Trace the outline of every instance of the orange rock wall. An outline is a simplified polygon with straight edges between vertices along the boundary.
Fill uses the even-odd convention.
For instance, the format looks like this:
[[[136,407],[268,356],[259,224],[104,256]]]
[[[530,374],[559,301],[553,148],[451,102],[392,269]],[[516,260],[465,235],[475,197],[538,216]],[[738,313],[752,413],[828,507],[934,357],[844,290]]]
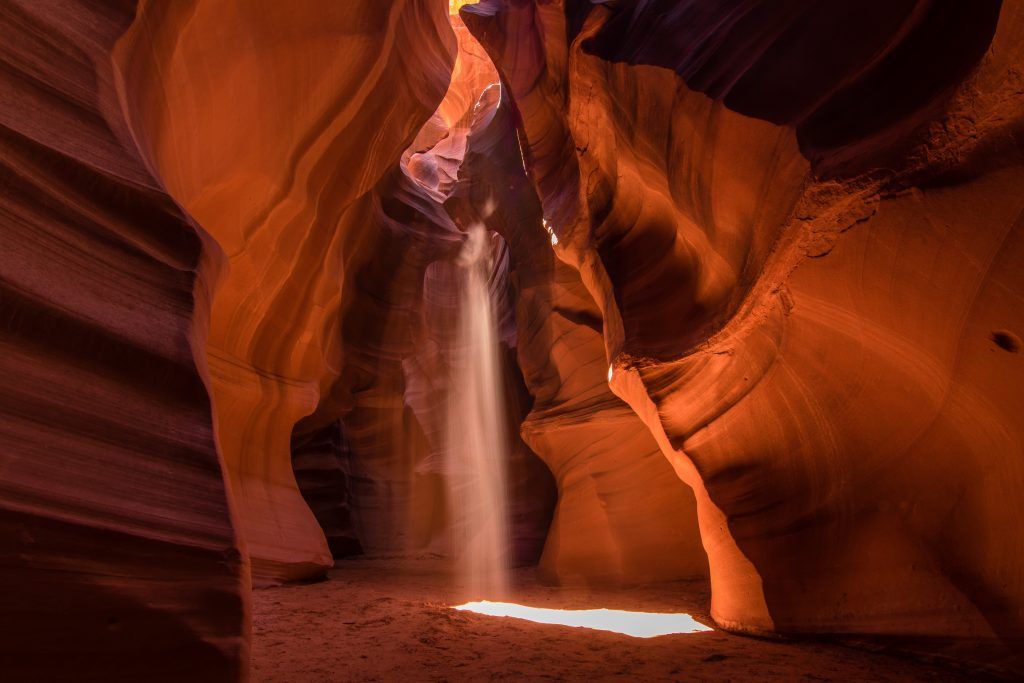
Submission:
[[[257,3],[226,0],[192,0],[188,2],[144,4],[130,32],[121,41],[118,61],[124,77],[124,94],[136,136],[171,193],[207,229],[227,255],[226,271],[215,287],[207,349],[218,435],[257,581],[296,579],[319,573],[333,562],[322,532],[296,488],[289,449],[294,423],[315,411],[321,398],[342,371],[343,319],[349,263],[370,258],[358,251],[374,245],[376,186],[442,98],[451,71],[455,46],[443,4],[416,0],[387,3]]]
[[[601,315],[575,270],[556,259],[536,194],[524,172],[511,102],[492,98],[481,106],[468,142],[468,153],[460,172],[460,182],[446,206],[466,223],[479,218],[482,207],[494,204],[494,212],[486,216],[487,225],[508,240],[515,301],[515,324],[518,360],[533,405],[519,427],[523,440],[548,465],[558,486],[558,502],[540,561],[541,571],[551,579],[569,583],[625,584],[705,575],[708,569],[698,533],[693,493],[675,475],[641,420],[608,388],[601,330]]]
[[[1012,665],[1024,630],[1024,539],[1014,528],[1022,479],[1019,363],[1021,277],[1019,243],[1022,99],[1020,84],[1022,8],[1019,2],[837,4],[743,2],[618,3],[612,6],[487,0],[460,12],[495,61],[520,115],[524,157],[558,244],[554,252],[577,271],[601,313],[606,361],[614,366],[610,386],[646,424],[665,456],[694,491],[712,578],[714,618],[735,630],[883,635]]]
[[[518,558],[539,557],[544,575],[565,582],[626,583],[711,574],[713,618],[735,631],[870,636],[1020,670],[1024,632],[1024,540],[1018,521],[1024,476],[1024,306],[1024,148],[1024,4],[1019,0],[836,0],[649,0],[645,2],[490,0],[463,7],[453,27],[441,1],[348,2],[225,0],[89,4],[14,0],[0,9],[0,370],[0,586],[0,660],[13,677],[96,677],[113,670],[140,679],[230,680],[246,676],[249,578],[261,583],[316,577],[341,553],[437,549],[445,527],[441,438],[451,347],[438,323],[453,314],[449,263],[463,240],[458,228],[481,218],[499,235],[494,282],[508,364],[509,420],[520,429],[511,469]],[[545,539],[553,492],[536,452],[558,483],[558,504]],[[316,494],[325,471],[334,489]]]

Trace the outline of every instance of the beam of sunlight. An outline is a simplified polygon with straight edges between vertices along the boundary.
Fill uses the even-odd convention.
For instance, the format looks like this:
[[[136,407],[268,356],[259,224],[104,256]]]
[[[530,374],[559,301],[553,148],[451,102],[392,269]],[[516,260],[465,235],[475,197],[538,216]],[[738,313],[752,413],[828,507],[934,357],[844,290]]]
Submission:
[[[679,633],[693,633],[714,630],[696,621],[687,613],[654,613],[604,609],[568,610],[532,607],[513,603],[478,601],[455,606],[454,609],[491,616],[510,617],[541,623],[604,630],[641,638],[646,638]]]

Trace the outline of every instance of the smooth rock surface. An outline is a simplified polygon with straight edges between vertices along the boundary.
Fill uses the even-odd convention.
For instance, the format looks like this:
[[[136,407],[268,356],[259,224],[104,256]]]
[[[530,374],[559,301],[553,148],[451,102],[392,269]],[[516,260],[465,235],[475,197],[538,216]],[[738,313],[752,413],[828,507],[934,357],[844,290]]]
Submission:
[[[228,257],[224,274],[214,287],[207,352],[218,437],[258,583],[321,575],[333,562],[325,537],[297,488],[289,448],[295,423],[314,412],[342,372],[346,303],[359,295],[346,288],[361,261],[369,261],[380,224],[381,200],[377,187],[445,94],[456,46],[443,5],[422,0],[385,3],[257,2],[194,0],[185,3],[147,3],[122,41],[119,63],[125,76],[126,102],[135,132],[173,196],[205,227]],[[357,416],[347,422],[353,443],[363,434]]]
[[[13,2],[0,6],[0,371],[0,676],[5,680],[232,680],[248,671],[249,569],[243,543],[237,538],[215,439],[203,354],[209,308],[208,282],[219,253],[199,227],[176,205],[133,141],[118,101],[111,55],[116,41],[132,22],[133,3]]]
[[[631,409],[611,392],[607,382],[599,311],[580,281],[578,273],[555,257],[537,196],[524,171],[510,101],[498,101],[496,90],[475,119],[456,190],[446,206],[465,222],[485,218],[487,226],[508,240],[514,295],[518,361],[533,401],[519,428],[524,442],[543,459],[558,483],[558,503],[540,562],[543,575],[563,583],[585,582],[612,585],[703,576],[708,570],[697,527],[694,495],[674,474],[647,429]],[[483,218],[478,211],[492,203],[494,211]]]
[[[492,291],[504,364],[513,552],[549,582],[622,585],[710,575],[710,618],[733,632],[861,639],[1024,671],[1024,540],[1019,521],[1024,480],[1024,76],[1024,0],[880,0],[482,0],[344,1],[191,0],[87,3],[13,0],[0,7],[0,611],[0,672],[8,679],[238,680],[247,677],[251,586],[323,578],[338,556],[448,555],[445,434],[457,349],[458,253],[473,222],[491,228]]]
[[[564,261],[576,269],[600,311],[612,389],[639,414],[682,479],[693,487],[712,579],[712,614],[723,627],[750,632],[867,633],[1017,667],[1024,628],[1024,538],[1015,525],[1024,473],[1019,407],[1024,398],[1015,341],[1022,326],[1021,209],[1022,42],[1024,19],[1021,3],[856,3],[856,20],[843,21],[846,4],[826,7],[807,2],[549,3],[487,0],[460,10],[465,22],[493,57],[520,115],[524,158]]]

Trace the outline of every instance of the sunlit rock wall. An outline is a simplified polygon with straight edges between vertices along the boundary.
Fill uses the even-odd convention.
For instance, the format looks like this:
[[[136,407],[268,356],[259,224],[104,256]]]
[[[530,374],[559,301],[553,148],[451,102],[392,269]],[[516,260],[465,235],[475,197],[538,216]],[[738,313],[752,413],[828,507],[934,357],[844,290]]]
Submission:
[[[483,100],[472,130],[456,191],[446,205],[465,222],[482,219],[508,241],[513,284],[518,361],[533,404],[519,426],[523,441],[546,462],[558,485],[558,503],[540,562],[543,574],[558,581],[615,584],[703,576],[708,569],[698,533],[693,493],[675,475],[642,422],[607,386],[600,313],[575,270],[555,258],[535,191],[524,173],[511,104],[506,100],[499,103],[497,87]]]
[[[211,234],[228,257],[224,273],[214,290],[207,354],[219,444],[225,460],[257,581],[277,581],[317,575],[333,563],[324,535],[296,487],[289,448],[295,422],[314,413],[343,370],[347,290],[359,262],[387,254],[362,251],[376,247],[381,200],[375,189],[443,97],[453,65],[455,43],[443,3],[419,1],[325,3],[306,0],[295,3],[192,0],[145,4],[120,47],[118,63],[124,75],[126,103],[137,138],[172,194]],[[357,417],[346,423],[354,444],[364,435]],[[311,431],[337,418],[337,412],[310,426]]]
[[[472,170],[463,168],[469,132],[480,108],[487,106],[487,93],[496,93],[497,73],[482,48],[454,15],[452,21],[459,49],[448,93],[403,158],[401,179],[416,183],[405,188],[405,200],[392,208],[397,242],[382,249],[385,253],[403,253],[403,268],[415,263],[411,276],[398,278],[401,269],[394,263],[386,269],[393,278],[417,285],[397,293],[395,306],[380,312],[380,326],[386,336],[360,334],[369,353],[377,358],[375,368],[390,360],[396,378],[389,393],[393,405],[400,407],[419,433],[417,452],[377,478],[377,490],[406,492],[407,504],[397,495],[389,503],[370,495],[385,510],[405,510],[391,523],[370,522],[376,536],[394,544],[403,526],[408,532],[402,550],[452,555],[447,479],[450,475],[448,433],[452,405],[451,388],[459,382],[456,374],[464,363],[456,332],[460,313],[462,269],[454,263],[473,216],[448,210],[443,201],[472,177]],[[519,437],[519,426],[532,402],[515,360],[516,332],[508,250],[501,239],[492,235],[493,271],[489,282],[504,364],[502,402],[510,444],[507,476],[511,545],[509,557],[515,566],[536,564],[547,534],[556,495],[555,484],[546,467]],[[397,452],[383,437],[366,443],[384,454]],[[380,344],[385,338],[395,342]]]
[[[738,631],[889,636],[908,644],[1018,667],[1024,620],[1024,540],[1018,520],[1024,473],[1022,154],[1024,8],[1019,0],[842,0],[487,1],[464,7],[453,31],[442,1],[342,2],[236,0],[104,3],[11,0],[0,7],[0,347],[0,432],[1,659],[13,676],[87,677],[116,666],[126,677],[223,680],[245,675],[249,559],[257,583],[321,575],[337,553],[432,547],[445,525],[439,465],[446,377],[444,333],[426,317],[452,307],[444,271],[461,244],[460,226],[481,218],[505,239],[494,280],[509,363],[509,420],[518,427],[512,512],[524,559],[543,541],[542,570],[560,581],[628,582],[696,575],[710,565],[715,620]],[[496,61],[507,100],[476,108],[478,92],[494,78],[466,27]],[[553,491],[534,453],[548,465],[560,490],[557,511],[544,540]],[[330,493],[316,494],[317,471],[331,472]]]
[[[1015,528],[1024,475],[1022,405],[1021,215],[1022,38],[1024,15],[1020,2],[762,2],[758,0],[594,3],[485,0],[460,12],[498,66],[520,115],[524,158],[558,243],[554,251],[581,279],[601,314],[605,361],[613,366],[610,386],[641,418],[680,477],[693,487],[711,570],[714,618],[733,630],[886,635],[920,646],[1012,665],[1024,631],[1024,537]]]
[[[455,17],[458,52],[447,93],[430,119],[362,201],[354,204],[339,241],[342,272],[337,375],[322,385],[317,409],[295,423],[293,445],[304,444],[294,455],[297,469],[314,461],[330,466],[330,454],[315,447],[341,416],[345,435],[345,477],[333,476],[330,489],[318,487],[312,471],[300,471],[300,484],[307,501],[316,500],[314,511],[330,537],[340,519],[352,521],[339,540],[353,536],[361,551],[374,556],[431,552],[446,554],[447,523],[444,476],[447,393],[452,379],[444,354],[450,352],[444,326],[453,322],[450,307],[432,305],[452,293],[444,288],[431,290],[431,272],[445,270],[461,248],[463,236],[441,205],[443,198],[454,186],[477,96],[498,77],[482,49]],[[518,494],[514,499],[516,558],[534,563],[546,531],[554,492],[541,463],[528,451],[518,452],[512,482]],[[509,400],[509,418],[518,430],[519,405]],[[510,362],[508,377],[513,380],[519,371]]]
[[[115,42],[133,20],[133,3],[13,2],[0,5],[0,382],[0,676],[5,680],[216,680],[236,680],[247,670],[249,573],[243,545],[237,541],[215,440],[203,350],[209,309],[209,287],[220,251],[169,196],[136,147],[119,105],[110,56]]]

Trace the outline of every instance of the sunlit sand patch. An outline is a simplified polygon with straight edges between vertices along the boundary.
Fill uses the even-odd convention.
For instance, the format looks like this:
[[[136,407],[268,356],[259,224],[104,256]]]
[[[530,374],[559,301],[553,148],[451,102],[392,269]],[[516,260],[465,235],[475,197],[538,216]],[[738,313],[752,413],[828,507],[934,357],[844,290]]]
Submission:
[[[698,622],[687,613],[654,613],[604,609],[570,610],[531,607],[513,603],[478,601],[455,606],[454,609],[491,616],[510,617],[548,624],[587,628],[614,632],[640,638],[647,638],[671,634],[704,632],[714,630]]]

